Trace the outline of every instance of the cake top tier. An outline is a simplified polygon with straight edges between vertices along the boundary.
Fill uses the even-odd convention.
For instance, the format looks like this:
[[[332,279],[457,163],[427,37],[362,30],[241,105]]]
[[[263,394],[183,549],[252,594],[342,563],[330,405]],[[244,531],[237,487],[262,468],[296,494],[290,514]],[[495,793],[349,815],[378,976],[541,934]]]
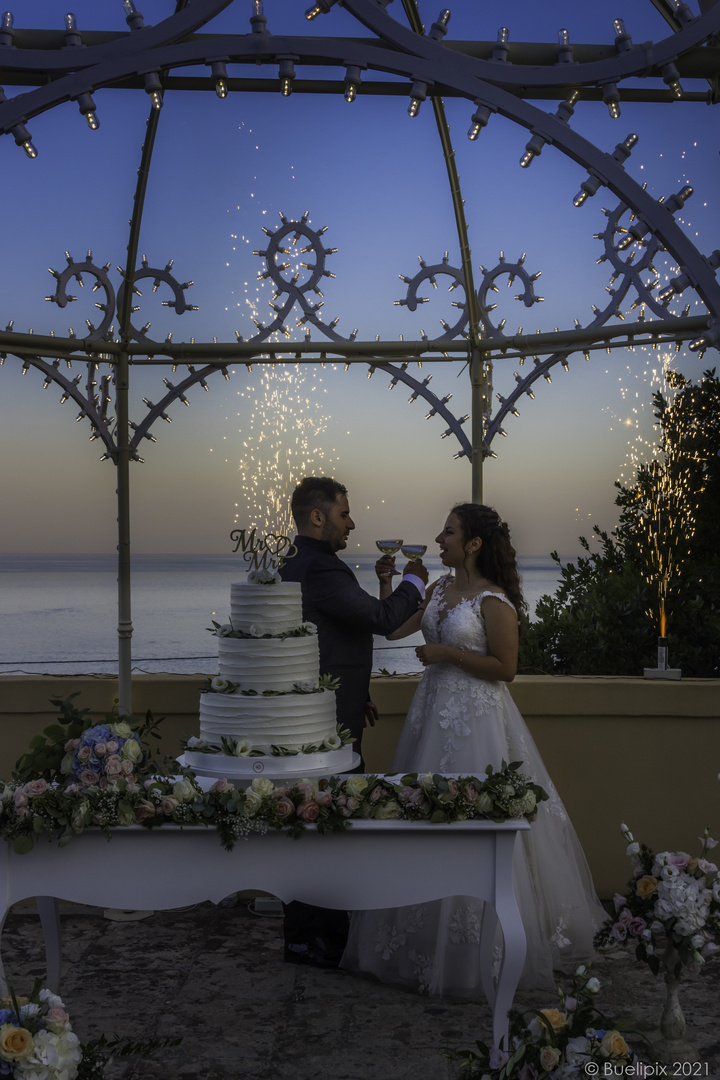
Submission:
[[[231,584],[231,594],[230,617],[233,628],[244,633],[256,633],[256,628],[273,635],[287,633],[297,629],[303,624],[301,585],[296,582],[275,582],[268,584],[260,584],[248,581]]]

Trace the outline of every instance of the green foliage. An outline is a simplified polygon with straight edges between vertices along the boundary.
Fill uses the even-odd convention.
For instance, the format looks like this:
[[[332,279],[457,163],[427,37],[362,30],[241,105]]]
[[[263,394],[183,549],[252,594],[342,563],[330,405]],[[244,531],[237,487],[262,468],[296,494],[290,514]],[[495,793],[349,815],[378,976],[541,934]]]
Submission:
[[[678,373],[669,372],[666,377],[673,394],[667,398],[659,391],[653,398],[656,421],[661,434],[657,457],[637,468],[634,482],[629,488],[618,484],[619,523],[611,536],[594,526],[598,549],[592,551],[584,536],[579,541],[587,554],[564,566],[555,551],[551,556],[560,567],[561,579],[554,596],[543,596],[537,605],[536,618],[522,636],[519,670],[526,673],[609,675],[640,675],[644,667],[656,667],[661,609],[665,607],[670,666],[681,668],[685,676],[720,677],[720,483],[720,382],[712,369],[695,385]]]

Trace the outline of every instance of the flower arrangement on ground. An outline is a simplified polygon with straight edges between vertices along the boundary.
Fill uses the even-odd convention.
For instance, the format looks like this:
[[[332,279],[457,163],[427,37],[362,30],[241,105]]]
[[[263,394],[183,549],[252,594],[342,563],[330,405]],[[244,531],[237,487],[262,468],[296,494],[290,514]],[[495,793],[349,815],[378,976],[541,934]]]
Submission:
[[[538,804],[547,798],[545,791],[520,772],[520,763],[514,762],[496,772],[489,766],[483,780],[475,776],[444,777],[438,774],[406,774],[396,783],[392,778],[357,774],[342,778],[294,781],[282,786],[256,776],[245,790],[221,778],[207,791],[203,791],[191,773],[181,777],[149,777],[140,782],[118,777],[103,789],[97,784],[52,784],[43,779],[0,785],[0,837],[14,843],[16,853],[28,853],[41,835],[63,844],[89,827],[100,827],[109,837],[113,828],[139,824],[150,827],[167,823],[185,826],[214,826],[228,851],[238,838],[273,828],[286,830],[291,837],[298,837],[309,824],[324,832],[345,831],[354,820],[398,820],[443,823],[470,820],[504,821],[513,818],[535,820]]]
[[[460,1059],[469,1077],[480,1077],[484,1080],[541,1080],[549,1076],[555,1080],[612,1074],[643,1075],[642,1070],[618,1025],[607,1019],[595,1006],[600,987],[599,980],[589,973],[590,965],[582,965],[577,968],[568,994],[558,987],[559,1007],[551,1007],[520,1013],[514,1009],[510,1011],[509,1041],[507,1047],[489,1047],[481,1041],[476,1042],[477,1051],[457,1051],[452,1056]]]
[[[720,880],[717,866],[707,859],[708,852],[717,845],[706,828],[700,840],[702,847],[700,855],[694,857],[683,851],[666,851],[656,854],[647,845],[637,843],[624,823],[620,828],[627,843],[627,853],[633,864],[633,877],[629,883],[628,895],[616,894],[614,898],[615,916],[606,922],[596,936],[596,946],[601,947],[612,941],[635,945],[636,957],[647,964],[656,975],[663,966],[678,978],[683,971],[696,974],[708,959],[720,951],[717,941],[720,936]]]
[[[37,980],[30,996],[18,996],[12,992],[0,1000],[0,1076],[20,1080],[97,1080],[105,1075],[106,1067],[112,1057],[134,1055],[148,1057],[160,1050],[180,1043],[180,1038],[137,1041],[103,1036],[83,1044],[73,1030],[68,1013],[61,998],[45,987]]]

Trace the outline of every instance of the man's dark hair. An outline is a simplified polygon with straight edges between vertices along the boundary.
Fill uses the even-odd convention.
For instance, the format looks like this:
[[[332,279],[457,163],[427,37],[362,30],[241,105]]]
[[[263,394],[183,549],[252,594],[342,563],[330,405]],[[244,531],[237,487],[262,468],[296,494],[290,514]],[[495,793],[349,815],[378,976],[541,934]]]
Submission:
[[[318,509],[328,516],[339,495],[347,495],[347,488],[336,480],[328,477],[306,477],[298,485],[293,493],[291,501],[291,512],[299,529],[303,527],[308,523],[312,509]]]

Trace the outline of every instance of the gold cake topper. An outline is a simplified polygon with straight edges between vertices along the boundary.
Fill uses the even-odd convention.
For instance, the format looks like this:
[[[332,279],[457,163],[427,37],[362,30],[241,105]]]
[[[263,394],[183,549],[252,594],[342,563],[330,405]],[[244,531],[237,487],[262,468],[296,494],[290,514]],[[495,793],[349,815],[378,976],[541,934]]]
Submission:
[[[244,529],[234,529],[229,536],[235,543],[233,554],[241,550],[244,561],[248,563],[248,570],[277,570],[289,559],[297,555],[297,548],[288,537],[281,534],[271,533],[266,534],[260,538],[256,538],[257,529],[248,530]]]

